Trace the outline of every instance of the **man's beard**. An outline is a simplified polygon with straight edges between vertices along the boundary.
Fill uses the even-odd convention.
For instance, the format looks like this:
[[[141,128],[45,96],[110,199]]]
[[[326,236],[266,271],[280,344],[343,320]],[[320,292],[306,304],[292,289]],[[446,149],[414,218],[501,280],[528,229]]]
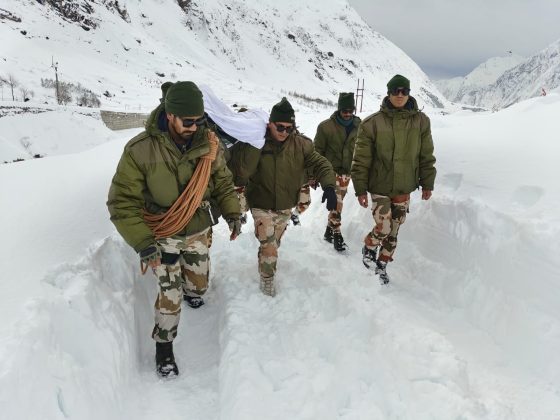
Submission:
[[[188,141],[192,139],[195,133],[196,132],[186,132],[184,133],[179,134],[179,135],[180,138],[186,141]]]

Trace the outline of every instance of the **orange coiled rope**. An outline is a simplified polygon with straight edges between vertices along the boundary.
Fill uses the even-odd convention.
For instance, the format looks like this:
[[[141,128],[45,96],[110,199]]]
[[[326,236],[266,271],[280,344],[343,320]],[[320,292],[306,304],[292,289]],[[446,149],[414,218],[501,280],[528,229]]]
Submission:
[[[152,214],[145,211],[143,215],[147,225],[152,231],[156,239],[172,236],[182,230],[189,223],[198,207],[200,207],[204,193],[208,185],[211,171],[211,164],[216,158],[218,150],[218,140],[216,136],[213,132],[209,132],[208,137],[210,148],[209,153],[201,157],[190,180],[182,193],[169,209],[164,214]]]

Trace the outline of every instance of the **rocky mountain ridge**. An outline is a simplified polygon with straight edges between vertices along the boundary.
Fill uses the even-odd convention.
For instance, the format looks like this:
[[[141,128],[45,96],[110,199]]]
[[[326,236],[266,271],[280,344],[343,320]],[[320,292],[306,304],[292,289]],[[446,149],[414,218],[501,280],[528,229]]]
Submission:
[[[64,80],[80,85],[101,95],[102,106],[122,108],[152,103],[160,84],[167,80],[193,80],[213,86],[221,97],[254,103],[256,92],[264,103],[276,101],[279,96],[294,92],[304,96],[332,101],[340,91],[355,91],[358,79],[365,79],[365,103],[374,110],[385,93],[387,80],[398,72],[404,74],[412,80],[414,95],[422,106],[441,109],[449,104],[418,66],[401,50],[367,25],[345,0],[326,0],[320,4],[290,0],[286,0],[281,7],[273,0],[248,1],[220,0],[197,1],[191,0],[74,0],[5,0],[3,9],[21,21],[4,19],[0,34],[3,38],[14,38],[15,45],[0,61],[0,74],[13,73],[39,93],[39,81],[43,74],[53,74],[52,63],[58,61]],[[53,97],[51,92],[39,95],[39,100],[49,102]]]

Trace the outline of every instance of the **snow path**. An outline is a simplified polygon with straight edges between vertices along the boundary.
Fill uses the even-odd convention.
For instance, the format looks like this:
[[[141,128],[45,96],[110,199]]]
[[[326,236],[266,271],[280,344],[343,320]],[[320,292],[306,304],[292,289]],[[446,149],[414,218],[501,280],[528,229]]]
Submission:
[[[136,256],[116,235],[92,247],[91,253],[76,265],[62,265],[43,280],[53,288],[52,294],[36,301],[29,319],[43,322],[26,327],[36,340],[33,348],[21,350],[9,364],[32,363],[39,372],[31,389],[22,386],[20,398],[30,393],[41,403],[34,414],[52,412],[44,418],[98,418],[241,419],[258,418],[277,419],[363,419],[438,418],[491,419],[555,418],[560,397],[552,385],[560,376],[559,365],[549,353],[552,348],[539,340],[548,326],[534,324],[550,317],[548,336],[558,340],[559,331],[550,328],[554,320],[543,302],[522,301],[501,284],[483,284],[491,280],[483,264],[460,265],[460,260],[477,261],[476,256],[490,252],[486,239],[499,232],[486,231],[486,226],[457,229],[456,211],[481,211],[473,203],[436,199],[429,203],[415,203],[402,232],[398,261],[391,265],[392,284],[385,288],[361,265],[360,240],[370,213],[358,207],[350,191],[343,231],[351,251],[340,256],[322,238],[326,213],[319,204],[320,192],[314,192],[312,208],[301,217],[302,227],[289,226],[281,247],[278,277],[279,295],[271,300],[258,291],[256,264],[257,241],[252,234],[251,219],[237,242],[229,243],[224,223],[216,227],[212,256],[212,286],[205,306],[196,311],[185,307],[175,348],[181,375],[175,380],[159,381],[153,370],[154,345],[150,337],[155,286],[151,275],[139,276]],[[532,371],[544,356],[552,361],[546,374]],[[9,383],[25,381],[12,370]],[[494,313],[493,308],[510,307],[512,313]],[[476,238],[481,246],[460,248]],[[56,388],[49,383],[61,372]],[[71,339],[73,331],[83,338],[77,342]],[[510,221],[496,229],[512,229]],[[462,236],[462,241],[450,238],[453,234]],[[440,231],[432,224],[437,216]],[[551,293],[551,305],[559,294]],[[515,320],[516,328],[506,328]],[[459,249],[449,249],[453,242]]]

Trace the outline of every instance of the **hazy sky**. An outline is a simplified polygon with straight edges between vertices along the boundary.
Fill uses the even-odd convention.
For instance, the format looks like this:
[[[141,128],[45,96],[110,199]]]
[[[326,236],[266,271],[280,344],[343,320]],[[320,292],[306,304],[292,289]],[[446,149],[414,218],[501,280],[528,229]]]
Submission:
[[[363,0],[349,0],[349,2],[372,28],[390,40],[403,50],[433,79],[447,78],[466,75],[479,64],[491,57],[505,55],[510,50],[514,53],[527,57],[539,51],[560,38],[560,0]]]

